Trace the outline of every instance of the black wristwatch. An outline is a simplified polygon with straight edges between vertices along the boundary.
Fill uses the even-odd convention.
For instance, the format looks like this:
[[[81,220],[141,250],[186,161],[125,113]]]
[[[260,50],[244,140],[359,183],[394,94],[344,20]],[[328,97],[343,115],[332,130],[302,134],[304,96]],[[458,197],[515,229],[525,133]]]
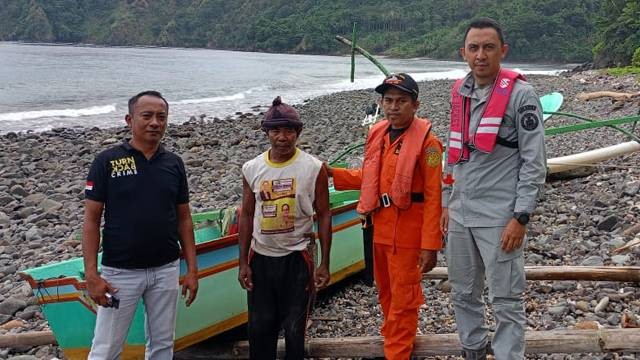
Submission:
[[[521,212],[516,212],[513,217],[522,225],[527,225],[530,219],[530,215],[529,213]]]

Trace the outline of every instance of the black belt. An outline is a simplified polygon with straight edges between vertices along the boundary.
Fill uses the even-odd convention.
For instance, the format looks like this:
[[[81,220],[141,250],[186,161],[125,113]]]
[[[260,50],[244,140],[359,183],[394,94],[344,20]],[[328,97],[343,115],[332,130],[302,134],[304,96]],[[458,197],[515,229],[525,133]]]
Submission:
[[[510,148],[517,149],[518,147],[518,141],[511,141],[507,140],[504,138],[497,136],[496,139],[496,143],[503,146]]]
[[[411,202],[421,203],[424,202],[424,194],[422,193],[417,193],[413,192],[410,194]],[[381,196],[379,200],[381,205],[384,207],[389,207],[392,203],[391,199],[388,194],[387,195],[386,193]]]
[[[499,136],[497,136],[496,139],[496,144],[504,146],[509,148],[516,149],[518,148],[518,142],[517,140],[513,141],[507,140],[506,139]],[[477,149],[469,144],[465,143],[470,152],[476,151]]]

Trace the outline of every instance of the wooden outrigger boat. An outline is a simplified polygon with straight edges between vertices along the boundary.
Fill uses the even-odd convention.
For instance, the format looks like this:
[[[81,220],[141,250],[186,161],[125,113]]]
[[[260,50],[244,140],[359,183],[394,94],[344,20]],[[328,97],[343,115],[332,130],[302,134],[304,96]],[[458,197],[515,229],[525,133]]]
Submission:
[[[247,322],[247,311],[246,292],[237,283],[238,267],[238,234],[225,236],[221,233],[224,211],[193,214],[197,247],[196,248],[199,273],[199,294],[195,302],[188,308],[179,299],[176,332],[175,350],[179,350]],[[96,305],[88,296],[84,279],[83,259],[77,258],[24,271],[20,275],[28,281],[39,301],[46,318],[59,346],[63,349],[66,359],[86,359],[90,348],[96,316]],[[364,269],[362,232],[355,208],[359,191],[330,191],[333,239],[331,262],[331,282],[334,283]],[[123,359],[143,359],[145,342],[143,305],[141,301],[134,316],[123,355]],[[185,274],[186,266],[182,259],[181,274]]]

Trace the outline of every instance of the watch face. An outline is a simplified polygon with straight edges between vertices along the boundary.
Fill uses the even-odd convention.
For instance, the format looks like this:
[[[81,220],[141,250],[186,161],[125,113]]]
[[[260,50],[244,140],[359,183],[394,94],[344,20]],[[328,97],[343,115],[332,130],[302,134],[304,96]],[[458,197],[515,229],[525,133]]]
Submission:
[[[529,222],[529,215],[527,214],[520,214],[517,219],[517,220],[520,224],[525,225]]]

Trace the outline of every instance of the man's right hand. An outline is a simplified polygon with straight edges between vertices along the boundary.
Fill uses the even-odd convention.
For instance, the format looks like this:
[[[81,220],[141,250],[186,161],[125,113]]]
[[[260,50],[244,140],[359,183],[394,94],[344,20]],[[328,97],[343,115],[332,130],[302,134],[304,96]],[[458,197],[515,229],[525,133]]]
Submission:
[[[107,306],[108,302],[105,294],[108,292],[114,295],[118,290],[97,274],[93,275],[87,276],[86,281],[87,285],[87,289],[92,300],[96,303],[101,306]]]
[[[448,233],[448,229],[449,217],[448,212],[448,208],[442,208],[442,212],[440,220],[440,229],[443,235]]]
[[[248,291],[252,291],[253,287],[252,278],[252,273],[251,269],[248,264],[246,265],[241,265],[239,268],[238,280],[242,288]]]

